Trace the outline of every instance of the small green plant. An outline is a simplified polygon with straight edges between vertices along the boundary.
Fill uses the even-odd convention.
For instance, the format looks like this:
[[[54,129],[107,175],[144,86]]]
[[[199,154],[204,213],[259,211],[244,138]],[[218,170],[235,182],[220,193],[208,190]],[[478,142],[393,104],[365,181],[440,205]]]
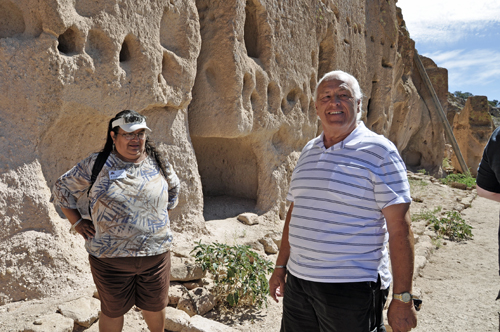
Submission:
[[[433,210],[432,211],[428,210],[424,210],[418,213],[412,215],[411,218],[413,222],[420,220],[425,220],[428,224],[434,221],[435,220],[437,220],[436,215],[437,214],[441,212],[442,208],[440,205]]]
[[[419,191],[417,190],[427,186],[428,184],[427,182],[423,180],[418,180],[409,178],[411,179],[408,180],[410,185],[410,190],[412,193],[416,191]]]
[[[459,173],[455,174],[450,174],[446,176],[447,177],[441,179],[442,183],[448,185],[452,182],[456,182],[461,183],[467,185],[467,187],[471,187],[476,185],[476,180],[468,171],[468,174],[463,174]]]
[[[417,173],[421,174],[426,175],[427,173],[425,169],[419,169],[421,170],[417,170]]]
[[[445,169],[449,169],[452,168],[451,161],[450,159],[446,158],[444,158],[442,163],[442,167]]]
[[[201,264],[202,268],[212,274],[214,279],[215,300],[218,305],[228,305],[234,307],[248,305],[257,305],[260,309],[264,303],[267,305],[267,296],[269,293],[269,287],[267,279],[267,275],[273,271],[273,263],[262,258],[248,246],[241,245],[229,246],[221,243],[203,244],[199,241],[193,250],[196,261]]]
[[[463,240],[472,239],[473,236],[472,231],[472,226],[468,225],[465,221],[461,216],[459,212],[455,211],[446,211],[446,216],[439,219],[435,218],[431,220],[430,224],[433,228],[439,235],[446,236],[452,241],[456,240],[459,241]]]

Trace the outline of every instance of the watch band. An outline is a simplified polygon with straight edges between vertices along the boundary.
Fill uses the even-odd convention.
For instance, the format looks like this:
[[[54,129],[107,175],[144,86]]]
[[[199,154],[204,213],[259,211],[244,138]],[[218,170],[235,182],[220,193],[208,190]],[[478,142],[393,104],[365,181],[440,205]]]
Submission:
[[[401,301],[405,303],[409,303],[414,297],[411,293],[407,292],[404,292],[400,294],[393,294],[393,299],[395,299]]]

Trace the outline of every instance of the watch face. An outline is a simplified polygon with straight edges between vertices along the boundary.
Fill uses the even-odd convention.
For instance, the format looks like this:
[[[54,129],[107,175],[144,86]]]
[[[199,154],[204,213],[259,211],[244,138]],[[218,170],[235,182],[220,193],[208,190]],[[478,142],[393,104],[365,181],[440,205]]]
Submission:
[[[402,296],[402,301],[406,303],[410,302],[411,298],[411,294],[407,292],[401,294]]]

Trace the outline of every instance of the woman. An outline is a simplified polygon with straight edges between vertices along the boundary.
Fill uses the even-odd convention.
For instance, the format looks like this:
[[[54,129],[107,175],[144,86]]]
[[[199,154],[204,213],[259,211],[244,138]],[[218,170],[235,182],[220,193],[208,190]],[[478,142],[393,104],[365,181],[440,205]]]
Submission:
[[[145,117],[134,111],[126,110],[119,113],[109,122],[106,143],[101,153],[108,156],[93,185],[91,180],[92,170],[98,154],[94,153],[82,161],[58,179],[54,186],[53,202],[60,207],[72,225],[73,229],[85,238],[92,273],[101,301],[101,313],[99,321],[99,331],[104,332],[122,331],[124,315],[134,305],[142,309],[143,317],[151,331],[164,332],[165,307],[168,303],[168,293],[170,273],[170,254],[169,250],[172,239],[168,212],[177,205],[180,182],[170,164],[164,160],[149,140],[146,131],[150,131],[146,124]],[[90,219],[85,218],[77,208],[77,200],[88,195]]]

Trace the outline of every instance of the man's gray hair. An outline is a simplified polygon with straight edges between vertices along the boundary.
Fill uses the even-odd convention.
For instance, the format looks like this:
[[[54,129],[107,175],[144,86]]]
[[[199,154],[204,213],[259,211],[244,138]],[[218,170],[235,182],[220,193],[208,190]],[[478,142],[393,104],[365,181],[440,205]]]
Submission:
[[[317,83],[314,95],[314,100],[317,101],[318,95],[318,88],[320,84],[327,81],[338,80],[342,81],[346,83],[350,86],[353,91],[356,104],[359,100],[359,111],[357,114],[357,120],[359,121],[362,116],[362,102],[363,94],[361,90],[360,86],[356,78],[350,74],[346,72],[339,70],[334,70],[336,71],[331,71],[325,74]]]

